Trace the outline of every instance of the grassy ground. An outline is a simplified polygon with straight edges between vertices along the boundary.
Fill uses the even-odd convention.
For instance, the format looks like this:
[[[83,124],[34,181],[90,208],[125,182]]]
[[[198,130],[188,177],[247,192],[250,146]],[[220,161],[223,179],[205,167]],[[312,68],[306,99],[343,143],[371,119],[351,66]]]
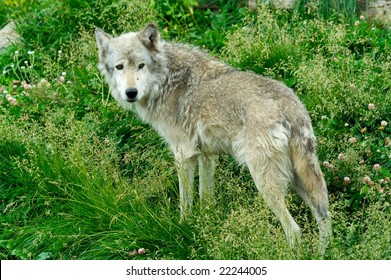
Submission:
[[[297,12],[287,13],[262,7],[254,14],[234,5],[233,1],[214,1],[221,9],[202,10],[191,1],[182,1],[181,10],[170,1],[153,2],[96,0],[92,1],[26,1],[4,1],[8,18],[15,19],[23,39],[20,45],[10,47],[0,54],[1,75],[0,80],[0,259],[318,259],[316,224],[310,212],[296,194],[290,192],[287,199],[290,209],[303,231],[303,243],[300,251],[293,251],[287,246],[281,226],[257,194],[247,169],[236,165],[231,157],[223,157],[218,164],[216,183],[216,203],[202,213],[196,206],[194,215],[184,223],[179,224],[178,184],[172,155],[158,135],[129,112],[124,112],[110,97],[108,90],[96,68],[97,54],[93,33],[95,25],[115,34],[135,29],[152,20],[158,23],[165,38],[188,42],[206,47],[223,60],[243,70],[249,70],[284,81],[295,90],[310,112],[318,140],[318,152],[329,187],[334,237],[326,254],[325,259],[391,259],[391,212],[390,208],[391,178],[391,80],[390,33],[380,25],[351,14],[347,17],[340,15],[324,16],[316,5],[308,1]],[[145,254],[137,254],[140,248],[145,248]]]

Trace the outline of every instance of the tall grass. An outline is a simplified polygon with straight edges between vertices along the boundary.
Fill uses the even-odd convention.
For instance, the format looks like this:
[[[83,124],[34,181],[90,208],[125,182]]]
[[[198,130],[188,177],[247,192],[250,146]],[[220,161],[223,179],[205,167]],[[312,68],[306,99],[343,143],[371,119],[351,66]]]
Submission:
[[[107,87],[96,68],[97,54],[93,33],[94,24],[101,23],[103,28],[120,32],[136,29],[145,22],[161,19],[148,3],[125,15],[119,11],[140,2],[132,1],[124,8],[124,1],[101,1],[88,3],[67,1],[57,5],[49,1],[39,1],[29,8],[31,22],[42,21],[46,24],[42,30],[59,30],[46,40],[43,32],[34,39],[26,17],[19,20],[18,26],[24,37],[23,44],[11,47],[0,54],[3,67],[0,81],[0,259],[318,259],[318,237],[316,224],[309,210],[296,194],[290,192],[287,199],[290,210],[303,231],[302,250],[292,250],[287,246],[281,225],[264,204],[256,190],[246,168],[239,166],[228,156],[222,157],[217,167],[216,186],[216,202],[203,212],[196,204],[193,215],[179,224],[178,183],[172,155],[160,137],[131,113],[122,111],[110,97]],[[323,19],[316,7],[310,14],[280,12],[261,6],[255,15],[249,13],[221,36],[213,50],[222,49],[221,58],[236,67],[276,78],[294,88],[310,112],[318,140],[318,150],[330,192],[331,210],[333,217],[333,239],[324,259],[391,259],[390,171],[391,167],[390,124],[390,82],[387,75],[390,71],[390,33],[362,19],[356,25],[345,18]],[[243,10],[228,18],[243,17]],[[165,36],[177,37],[176,33],[167,32]],[[108,8],[111,14],[103,14]]]
[[[175,245],[175,251],[171,252],[172,258],[184,258],[188,249],[186,242],[192,237],[183,226],[179,226],[177,215],[173,215],[173,208],[166,194],[175,187],[156,174],[157,166],[150,173],[150,182],[155,187],[147,188],[146,182],[139,182],[137,189],[121,174],[120,155],[112,138],[103,139],[99,137],[98,119],[92,114],[79,121],[74,118],[73,112],[59,110],[55,112],[48,112],[47,116],[41,119],[43,126],[39,124],[11,126],[2,118],[1,128],[2,184],[2,222],[5,226],[2,235],[2,244],[7,253],[2,252],[4,258],[67,258],[129,258],[132,251],[142,247],[148,248],[154,256]],[[23,137],[28,132],[29,138]]]
[[[368,7],[369,0],[365,1],[365,7],[359,7],[357,0],[301,0],[296,0],[294,8],[303,14],[313,14],[311,10],[316,9],[318,15],[324,18],[328,18],[336,15],[337,14],[343,15],[345,18],[352,19],[356,17],[359,12],[366,12]],[[362,8],[366,8],[363,11]]]

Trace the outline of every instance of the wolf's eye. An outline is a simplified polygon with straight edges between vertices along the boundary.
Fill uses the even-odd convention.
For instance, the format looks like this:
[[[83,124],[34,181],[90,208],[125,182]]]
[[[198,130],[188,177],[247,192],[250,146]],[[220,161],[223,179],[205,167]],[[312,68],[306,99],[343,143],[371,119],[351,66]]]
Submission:
[[[122,70],[123,70],[124,66],[123,64],[119,64],[115,66],[117,68],[115,69]]]
[[[144,68],[145,64],[144,63],[140,63],[142,64],[139,64],[138,69],[140,70]]]

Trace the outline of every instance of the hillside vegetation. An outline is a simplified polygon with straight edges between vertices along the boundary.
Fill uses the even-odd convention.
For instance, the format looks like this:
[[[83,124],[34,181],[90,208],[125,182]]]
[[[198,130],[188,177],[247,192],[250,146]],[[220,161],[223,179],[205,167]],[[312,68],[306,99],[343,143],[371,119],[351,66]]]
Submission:
[[[131,112],[124,111],[113,100],[96,66],[98,60],[94,34],[95,25],[113,34],[138,30],[148,22],[157,22],[163,38],[200,46],[225,62],[245,71],[251,71],[280,80],[294,89],[309,111],[318,141],[318,154],[328,185],[333,222],[333,238],[324,259],[391,259],[391,143],[391,32],[380,23],[367,21],[366,15],[332,10],[324,12],[318,1],[300,1],[301,6],[289,12],[262,6],[252,12],[232,1],[142,1],[130,0],[54,1],[5,0],[0,10],[0,27],[12,18],[16,23],[22,41],[0,52],[0,102],[0,259],[319,259],[316,223],[308,208],[294,192],[290,191],[287,198],[290,210],[303,231],[302,250],[295,251],[288,248],[280,223],[265,205],[256,190],[247,169],[237,165],[229,155],[220,159],[216,174],[216,203],[206,211],[194,210],[194,215],[184,223],[179,223],[178,184],[173,157],[163,140]]]

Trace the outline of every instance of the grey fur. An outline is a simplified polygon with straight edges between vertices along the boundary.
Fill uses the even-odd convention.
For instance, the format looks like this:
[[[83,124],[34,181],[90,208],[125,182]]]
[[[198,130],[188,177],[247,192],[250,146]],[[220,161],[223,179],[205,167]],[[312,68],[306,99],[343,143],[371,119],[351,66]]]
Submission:
[[[181,218],[188,216],[193,203],[193,193],[192,186],[197,162],[200,170],[200,198],[202,203],[213,198],[213,174],[217,156],[222,153],[229,153],[241,164],[247,165],[257,187],[269,207],[280,220],[290,245],[294,246],[300,240],[300,230],[287,208],[284,200],[287,185],[291,182],[294,188],[313,211],[319,227],[321,252],[324,253],[331,235],[331,224],[327,189],[315,151],[315,140],[310,118],[307,111],[293,91],[280,82],[248,72],[241,72],[211,57],[197,48],[166,42],[160,39],[158,28],[151,23],[138,33],[131,32],[115,38],[96,28],[96,37],[99,50],[99,68],[110,87],[113,96],[125,109],[134,109],[143,121],[150,123],[168,143],[174,154],[177,164],[179,178]],[[129,97],[129,88],[134,94]]]

